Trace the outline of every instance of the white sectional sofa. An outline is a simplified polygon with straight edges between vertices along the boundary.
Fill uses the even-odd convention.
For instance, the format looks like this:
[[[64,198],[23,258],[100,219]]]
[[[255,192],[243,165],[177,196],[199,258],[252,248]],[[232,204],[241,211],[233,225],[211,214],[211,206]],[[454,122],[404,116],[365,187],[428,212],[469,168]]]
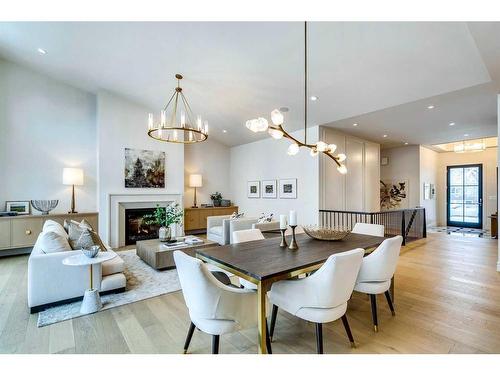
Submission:
[[[42,231],[31,253],[28,263],[28,305],[32,313],[42,310],[47,307],[80,299],[90,284],[88,266],[78,267],[63,265],[62,261],[68,256],[78,254],[81,250],[64,251],[48,253],[44,253],[43,243],[40,239],[43,233],[47,231],[54,231],[58,233],[65,233],[64,228],[54,221],[48,220],[45,224]],[[101,264],[93,265],[93,284],[102,294],[106,292],[120,292],[125,290],[126,280],[124,273],[125,266],[123,261],[118,255],[114,258]],[[106,251],[112,251],[109,247]]]

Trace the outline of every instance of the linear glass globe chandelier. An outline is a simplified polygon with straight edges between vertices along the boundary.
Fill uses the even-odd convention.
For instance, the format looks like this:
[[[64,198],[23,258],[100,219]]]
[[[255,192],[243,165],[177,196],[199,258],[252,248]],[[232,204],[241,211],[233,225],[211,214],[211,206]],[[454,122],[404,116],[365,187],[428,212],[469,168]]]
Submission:
[[[311,144],[307,144],[307,118],[308,94],[307,89],[308,79],[307,56],[307,22],[304,22],[304,111],[304,142],[300,141],[294,137],[284,129],[284,117],[280,110],[274,109],[271,113],[271,120],[273,125],[270,125],[267,119],[262,117],[246,121],[246,127],[253,132],[263,132],[267,131],[272,138],[277,139],[286,138],[293,142],[289,146],[287,151],[288,155],[297,155],[302,147],[310,149],[310,155],[314,157],[320,153],[322,153],[334,161],[337,166],[337,170],[342,174],[347,174],[347,168],[343,163],[346,159],[346,155],[342,153],[335,154],[337,147],[335,144],[328,144],[322,141]]]
[[[155,123],[153,114],[149,113],[148,126],[148,135],[154,139],[166,142],[190,144],[205,141],[208,137],[208,121],[202,122],[201,116],[194,117],[191,108],[180,87],[180,82],[183,78],[181,74],[176,74],[177,86],[169,100],[160,115],[160,121]]]

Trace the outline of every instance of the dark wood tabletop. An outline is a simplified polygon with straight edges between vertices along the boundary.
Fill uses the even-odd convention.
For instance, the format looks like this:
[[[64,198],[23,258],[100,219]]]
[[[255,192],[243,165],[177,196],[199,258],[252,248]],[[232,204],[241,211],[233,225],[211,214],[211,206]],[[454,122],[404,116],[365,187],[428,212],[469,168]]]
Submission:
[[[324,263],[330,255],[343,252],[357,248],[370,249],[375,247],[382,243],[385,238],[352,233],[340,241],[323,241],[315,240],[304,234],[297,235],[298,251],[279,247],[280,238],[278,237],[261,240],[197,250],[197,254],[245,274],[257,280],[263,280],[273,278],[283,274]]]

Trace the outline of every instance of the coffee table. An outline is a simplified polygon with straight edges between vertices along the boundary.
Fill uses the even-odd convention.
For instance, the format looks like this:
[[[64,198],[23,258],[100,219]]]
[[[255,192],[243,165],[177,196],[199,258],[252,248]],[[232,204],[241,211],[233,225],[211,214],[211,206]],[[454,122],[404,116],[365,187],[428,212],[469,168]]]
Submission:
[[[89,266],[90,274],[90,289],[85,290],[84,297],[81,305],[80,312],[83,314],[89,314],[98,311],[102,308],[102,304],[98,290],[93,288],[93,265],[98,264],[113,259],[117,255],[113,252],[101,251],[93,258],[89,258],[82,253],[64,258],[62,263],[67,266]]]
[[[189,245],[185,247],[166,248],[163,244],[165,243],[159,241],[159,239],[153,239],[151,240],[137,241],[136,246],[137,255],[146,263],[154,269],[171,269],[175,268],[175,263],[173,257],[173,252],[176,250],[180,250],[193,257],[196,255],[196,250],[215,246],[219,246],[217,242],[210,241],[205,239],[203,243],[194,245]]]

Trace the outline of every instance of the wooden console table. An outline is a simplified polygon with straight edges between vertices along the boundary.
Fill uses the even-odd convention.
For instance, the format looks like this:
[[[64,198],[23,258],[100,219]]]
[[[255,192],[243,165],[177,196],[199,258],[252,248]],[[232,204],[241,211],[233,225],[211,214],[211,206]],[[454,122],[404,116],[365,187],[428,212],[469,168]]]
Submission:
[[[92,212],[90,213],[62,214],[34,215],[0,216],[0,257],[2,254],[2,250],[6,250],[13,249],[31,247],[35,244],[36,240],[41,232],[44,224],[46,220],[54,220],[62,225],[65,219],[79,221],[83,219],[87,220],[93,228],[98,228],[98,212]]]
[[[202,230],[207,228],[207,216],[213,216],[230,215],[234,212],[238,212],[238,206],[230,206],[228,207],[221,207],[199,208],[185,208],[184,213],[184,227],[185,231],[198,230]]]

